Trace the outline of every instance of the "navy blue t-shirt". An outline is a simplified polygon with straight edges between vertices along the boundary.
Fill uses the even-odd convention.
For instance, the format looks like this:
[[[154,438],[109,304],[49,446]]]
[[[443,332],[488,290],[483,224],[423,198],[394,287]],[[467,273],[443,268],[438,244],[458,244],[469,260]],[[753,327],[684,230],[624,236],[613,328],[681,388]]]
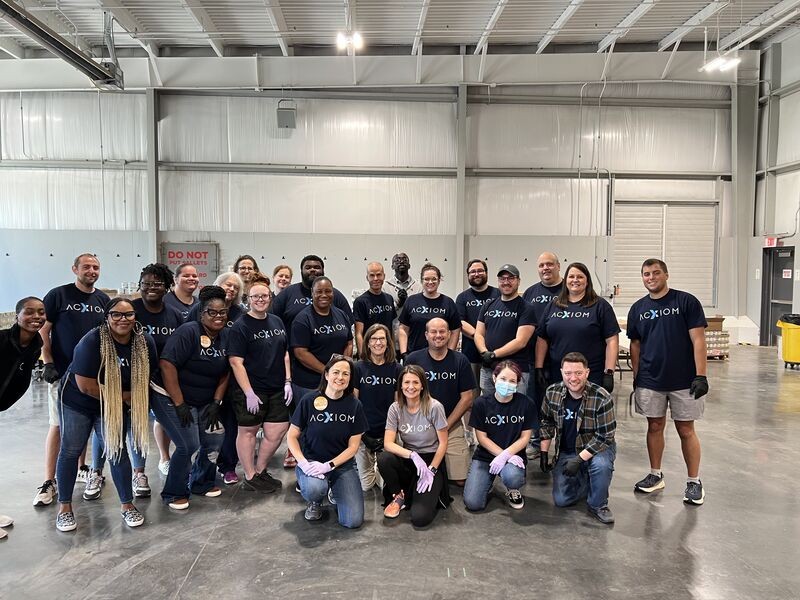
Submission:
[[[532,306],[524,300],[520,295],[511,300],[505,301],[499,298],[483,306],[478,320],[484,323],[486,347],[491,351],[496,350],[511,341],[516,337],[519,327],[526,326],[537,326]],[[522,372],[530,372],[531,360],[529,347],[527,345],[512,355],[503,357],[503,360],[512,360],[519,366]]]
[[[447,416],[452,413],[459,401],[461,393],[477,387],[472,369],[468,359],[460,352],[448,350],[447,355],[440,361],[434,360],[427,348],[412,353],[407,356],[405,364],[416,364],[424,369],[429,385],[430,395],[443,405]]]
[[[232,304],[228,309],[228,319],[226,325],[228,327],[232,327],[241,317],[245,312],[239,304]],[[200,303],[198,302],[189,311],[186,321],[195,321],[200,322],[201,317],[200,310]]]
[[[331,305],[329,314],[324,316],[317,313],[313,306],[308,306],[294,319],[290,340],[290,348],[294,349],[298,347],[307,348],[312,355],[323,364],[327,363],[333,354],[343,354],[348,341],[352,339],[351,324],[348,315],[336,307]],[[303,365],[292,351],[291,356],[292,381],[303,388],[314,388],[319,385],[321,375]]]
[[[302,281],[287,287],[271,301],[269,312],[279,317],[284,324],[291,340],[293,323],[295,319],[304,309],[312,304],[311,289],[303,286]],[[353,314],[345,296],[338,290],[334,288],[333,306],[343,311],[347,317],[349,323],[353,325]]]
[[[74,282],[51,289],[43,299],[47,321],[52,323],[50,338],[54,365],[59,374],[63,376],[72,360],[75,347],[85,334],[103,322],[105,308],[110,301],[108,295],[98,289],[89,294],[78,289]]]
[[[100,372],[101,360],[99,328],[94,328],[81,339],[75,348],[73,360],[68,369],[68,375],[62,394],[62,401],[66,405],[82,414],[93,417],[101,416],[100,400],[85,394],[80,391],[75,380],[75,374],[88,378],[97,379],[100,383],[104,382],[104,373]],[[114,340],[114,344],[119,361],[122,387],[122,391],[131,391],[131,361],[132,341],[127,344],[121,344]],[[149,335],[145,335],[151,374],[155,373],[158,368],[158,358],[154,341]]]
[[[469,288],[457,295],[455,302],[460,320],[466,322],[475,327],[482,307],[489,301],[500,296],[500,292],[496,287],[489,286],[483,291],[479,292]],[[481,361],[473,339],[462,335],[461,351],[468,359],[472,363],[477,363]]]
[[[437,317],[442,318],[447,322],[450,331],[461,328],[461,319],[454,301],[449,297],[443,294],[434,299],[427,298],[422,292],[408,297],[399,318],[400,323],[409,327],[407,352],[413,352],[427,347],[427,342],[425,338],[425,328],[428,321]]]
[[[284,359],[288,346],[286,331],[280,319],[275,315],[267,314],[265,319],[258,319],[246,313],[231,327],[228,339],[228,355],[244,358],[244,367],[251,385],[255,392],[273,393],[283,389],[286,378],[286,372]]]
[[[582,398],[575,399],[568,391],[565,400],[564,409],[563,428],[561,433],[560,446],[560,452],[576,453],[576,442],[578,430],[578,415],[582,400]]]
[[[229,367],[227,355],[227,348],[229,329],[224,327],[213,340],[210,348],[202,348],[200,339],[205,332],[201,324],[195,321],[188,321],[179,327],[167,341],[160,358],[173,364],[177,370],[180,388],[185,400],[190,406],[201,407],[211,403],[220,380],[227,372]],[[155,382],[163,387],[163,379]]]
[[[165,304],[160,312],[156,313],[152,313],[145,307],[142,299],[134,299],[132,304],[136,313],[136,319],[143,327],[145,332],[153,337],[159,356],[162,351],[168,339],[176,329],[184,323],[184,318],[178,310],[170,306]]]
[[[363,323],[365,330],[372,325],[377,323],[385,325],[391,333],[393,320],[397,318],[393,297],[385,292],[378,294],[374,294],[368,290],[362,294],[354,301],[353,308],[353,313],[354,321]]]
[[[528,303],[532,305],[536,321],[536,323],[541,323],[547,306],[551,301],[559,295],[563,288],[564,282],[563,280],[558,285],[547,287],[540,281],[525,290],[523,297]],[[538,335],[534,332],[534,336]]]
[[[697,298],[686,292],[670,289],[664,297],[654,300],[648,295],[635,302],[629,310],[627,321],[627,335],[630,340],[640,340],[640,354],[636,385],[649,389],[660,391],[671,391],[688,389],[696,374],[692,342],[689,333],[689,329],[708,326],[701,304]]]
[[[378,365],[362,360],[356,364],[355,387],[359,393],[359,399],[364,409],[368,423],[368,436],[376,438],[383,438],[388,410],[394,401],[398,375],[402,367],[397,362]]]
[[[519,439],[523,431],[527,430],[538,429],[537,411],[533,403],[526,395],[516,392],[508,403],[500,403],[493,394],[484,395],[476,399],[471,410],[470,426],[485,433],[488,438],[504,450]],[[473,455],[473,459],[485,462],[490,462],[496,457],[482,446],[478,445]],[[516,453],[527,463],[525,448]]]
[[[192,296],[192,302],[188,304],[183,303],[173,292],[169,292],[164,297],[164,303],[179,311],[183,317],[184,321],[188,321],[189,312],[199,301],[196,297]]]
[[[351,394],[336,400],[330,399],[316,390],[305,395],[299,402],[291,418],[291,424],[299,428],[304,433],[301,437],[302,453],[308,461],[328,462],[344,451],[348,446],[350,437],[363,434],[367,429],[367,420],[361,403]],[[315,407],[314,400],[321,396],[324,400],[320,408]],[[345,464],[352,464],[352,459]]]
[[[568,303],[567,309],[557,306],[554,301],[548,304],[540,328],[540,336],[549,342],[549,356],[551,360],[550,383],[561,381],[560,366],[561,360],[568,352],[580,352],[588,359],[590,371],[589,380],[601,386],[605,364],[606,339],[620,332],[618,322],[611,306],[606,300],[599,298],[596,303],[589,307],[582,306],[578,303]]]

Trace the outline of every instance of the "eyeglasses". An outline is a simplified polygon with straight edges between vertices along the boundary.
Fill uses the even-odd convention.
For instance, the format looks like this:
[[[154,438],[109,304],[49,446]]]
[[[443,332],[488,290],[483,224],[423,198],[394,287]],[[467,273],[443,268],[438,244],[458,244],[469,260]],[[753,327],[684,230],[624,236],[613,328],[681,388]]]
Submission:
[[[498,277],[498,281],[505,282],[510,282],[514,281],[518,279],[516,276],[512,275],[503,275],[505,276],[500,276]]]
[[[128,321],[135,320],[136,314],[134,311],[126,312],[112,311],[107,314],[113,322],[118,322],[124,319]]]
[[[377,342],[386,343],[388,338],[384,337],[371,337],[369,341],[369,343]]]
[[[229,311],[226,309],[217,310],[211,309],[206,309],[204,312],[213,318],[219,316],[225,317],[228,316]]]
[[[262,301],[266,300],[270,298],[270,294],[259,294],[257,295],[250,295],[248,296],[250,300],[257,301]]]
[[[151,282],[140,282],[139,287],[143,289],[148,288],[152,288],[156,289],[165,287],[165,282],[157,281]]]
[[[483,269],[479,269],[481,270],[472,270],[468,271],[468,275],[473,275],[484,274],[487,272]]]
[[[430,278],[423,278],[422,282],[423,281],[425,283],[435,283],[439,281],[440,280],[436,277]]]

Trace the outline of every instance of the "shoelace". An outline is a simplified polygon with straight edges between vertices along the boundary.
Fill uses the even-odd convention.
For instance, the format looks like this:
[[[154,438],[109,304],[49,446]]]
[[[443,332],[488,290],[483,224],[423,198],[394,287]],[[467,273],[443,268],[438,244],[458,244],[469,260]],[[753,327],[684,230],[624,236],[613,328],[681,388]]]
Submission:
[[[46,493],[47,489],[53,487],[51,488],[55,489],[55,487],[52,481],[46,481],[39,489],[40,493]]]

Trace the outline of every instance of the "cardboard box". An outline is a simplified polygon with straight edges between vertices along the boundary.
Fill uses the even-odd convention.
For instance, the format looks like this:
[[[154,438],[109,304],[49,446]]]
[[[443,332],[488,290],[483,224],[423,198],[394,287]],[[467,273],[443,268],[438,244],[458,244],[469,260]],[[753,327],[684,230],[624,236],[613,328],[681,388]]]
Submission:
[[[720,315],[716,315],[712,317],[707,317],[708,326],[706,331],[721,331],[723,325],[724,317]]]

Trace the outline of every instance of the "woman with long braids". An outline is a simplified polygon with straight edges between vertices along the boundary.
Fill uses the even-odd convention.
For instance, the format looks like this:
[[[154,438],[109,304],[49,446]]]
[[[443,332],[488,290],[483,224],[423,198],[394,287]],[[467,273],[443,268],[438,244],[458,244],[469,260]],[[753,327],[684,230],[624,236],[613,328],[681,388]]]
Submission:
[[[148,443],[148,413],[150,374],[157,369],[155,343],[136,322],[136,314],[131,301],[123,298],[113,298],[106,307],[104,322],[84,336],[76,346],[72,361],[63,380],[61,420],[61,446],[57,463],[58,498],[60,505],[55,527],[61,531],[71,531],[77,527],[72,507],[72,495],[77,473],[77,461],[93,430],[102,442],[121,504],[122,518],[129,527],[136,527],[144,523],[144,517],[132,503],[133,498],[131,465],[125,442],[127,431],[131,429],[133,442],[139,451],[146,456]]]
[[[207,286],[201,290],[199,297],[200,321],[189,321],[177,329],[168,340],[160,356],[160,370],[154,381],[151,405],[156,417],[175,444],[166,481],[161,493],[162,500],[172,508],[179,510],[188,508],[191,493],[215,498],[222,493],[216,485],[215,465],[209,460],[209,454],[220,448],[222,435],[206,431],[218,427],[221,403],[226,391],[229,375],[227,354],[228,316],[225,290],[217,286]],[[191,457],[196,454],[193,464]]]

